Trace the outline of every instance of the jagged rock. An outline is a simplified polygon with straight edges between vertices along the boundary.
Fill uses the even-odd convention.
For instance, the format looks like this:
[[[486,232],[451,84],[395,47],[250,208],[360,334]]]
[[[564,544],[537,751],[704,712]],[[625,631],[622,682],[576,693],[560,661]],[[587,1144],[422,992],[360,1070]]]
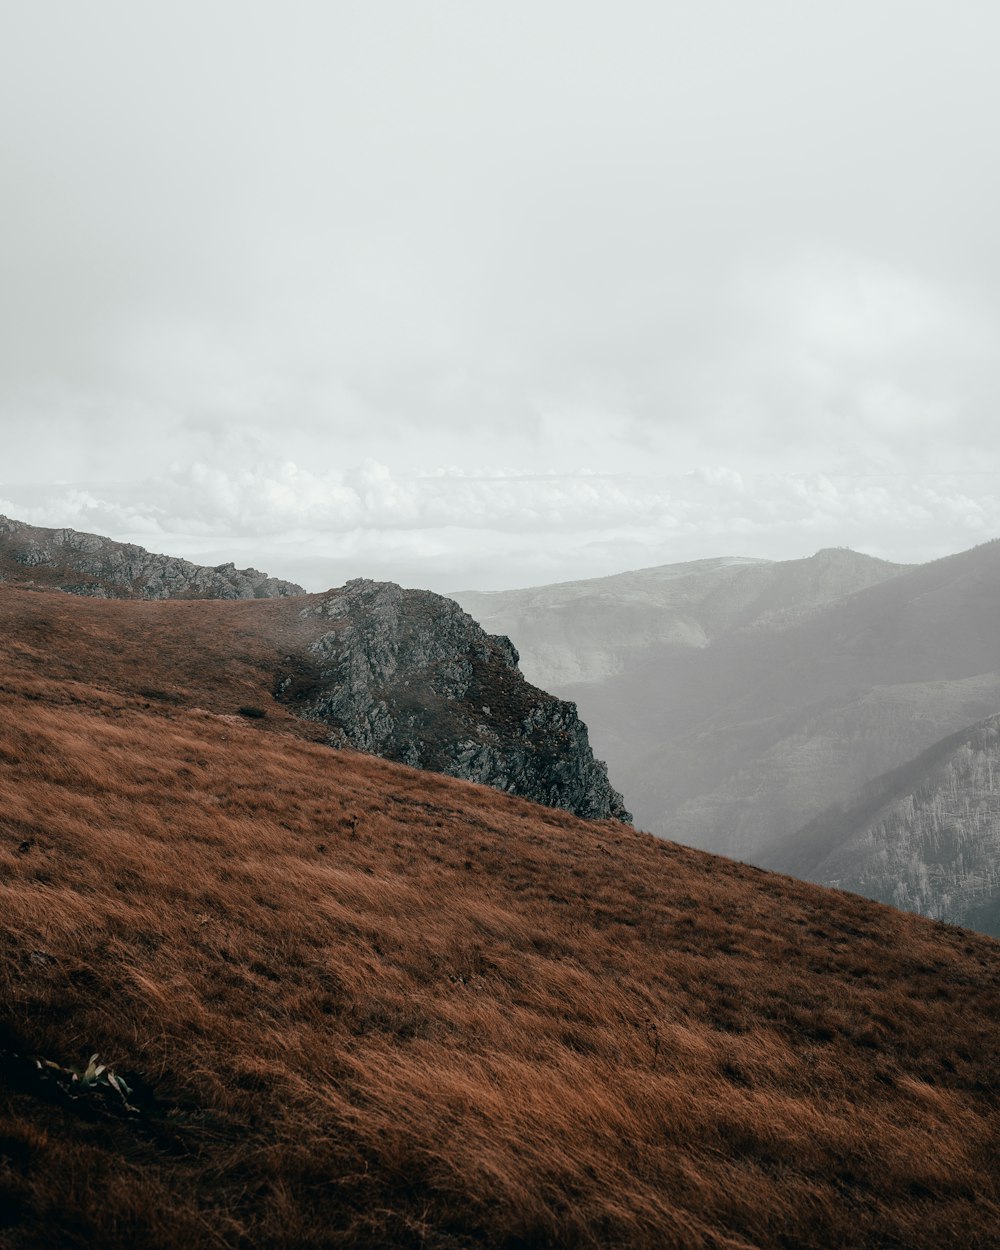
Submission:
[[[332,626],[311,643],[308,658],[314,668],[311,682],[300,672],[281,676],[278,697],[295,698],[300,713],[329,727],[329,742],[490,786],[587,817],[631,820],[620,795],[611,787],[604,763],[595,759],[576,707],[527,684],[519,670],[517,652],[508,639],[489,635],[452,601],[430,592],[403,589],[394,584],[357,579],[336,592],[316,598],[300,615],[328,620]]]
[[[247,599],[304,595],[303,587],[269,576],[253,568],[238,570],[232,562],[213,567],[201,566],[180,558],[153,554],[136,545],[117,542],[106,537],[67,529],[47,529],[28,525],[0,515],[0,580],[44,587],[90,597],[155,599],[182,598]]]

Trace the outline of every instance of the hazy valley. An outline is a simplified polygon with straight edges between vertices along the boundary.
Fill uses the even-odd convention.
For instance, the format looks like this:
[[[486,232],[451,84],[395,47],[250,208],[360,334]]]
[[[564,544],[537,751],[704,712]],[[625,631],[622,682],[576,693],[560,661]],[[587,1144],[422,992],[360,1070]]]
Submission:
[[[719,559],[522,592],[455,596],[486,628],[507,632],[521,649],[523,669],[535,680],[578,704],[599,753],[606,758],[641,827],[689,844],[794,872],[799,861],[770,848],[795,846],[795,833],[834,804],[850,806],[857,789],[997,711],[1000,701],[1000,542],[909,569],[836,548],[804,560],[774,563]],[[974,916],[954,901],[964,893],[945,880],[995,881],[1000,842],[995,828],[968,845],[950,869],[936,863],[913,868],[932,885],[898,894],[904,905],[963,922],[994,925],[977,902]],[[835,877],[881,899],[896,898],[898,860]]]

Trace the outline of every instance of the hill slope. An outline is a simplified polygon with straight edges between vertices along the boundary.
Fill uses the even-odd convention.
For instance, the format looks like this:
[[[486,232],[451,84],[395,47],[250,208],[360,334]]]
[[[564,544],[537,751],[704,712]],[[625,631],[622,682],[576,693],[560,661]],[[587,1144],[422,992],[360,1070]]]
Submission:
[[[238,620],[251,604],[84,604],[48,626],[48,670],[31,629],[3,629],[0,732],[0,1243],[12,1250],[100,1246],[105,1250],[225,1247],[660,1247],[739,1248],[894,1246],[992,1248],[1000,1214],[995,1071],[1000,1042],[1000,948],[987,939],[662,842],[615,822],[597,824],[447,778],[301,740],[285,712],[257,720],[141,694],[121,619],[138,632],[164,610],[222,609]],[[232,667],[233,690],[197,677],[216,709],[241,701],[255,670],[250,643]],[[116,620],[100,685],[80,665],[102,621]],[[71,1076],[95,1051],[111,1067],[86,1083]]]
[[[950,736],[907,764],[872,781],[847,803],[839,804],[760,854],[761,863],[825,884],[853,890],[914,911],[966,925],[1000,937],[1000,715]]]
[[[517,668],[517,655],[507,640],[488,636],[449,600],[423,591],[405,591],[390,584],[359,581],[322,595],[249,601],[103,601],[0,585],[0,625],[17,660],[47,678],[82,680],[166,706],[203,707],[229,714],[242,713],[276,728],[341,747],[349,746],[492,786],[587,817],[629,820],[620,795],[610,785],[605,766],[595,759],[575,707],[527,684]]]

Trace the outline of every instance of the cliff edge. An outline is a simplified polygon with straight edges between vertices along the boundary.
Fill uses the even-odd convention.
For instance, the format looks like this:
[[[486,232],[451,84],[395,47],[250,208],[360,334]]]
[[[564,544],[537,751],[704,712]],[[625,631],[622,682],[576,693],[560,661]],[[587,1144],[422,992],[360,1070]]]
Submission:
[[[328,742],[496,788],[589,818],[631,820],[620,794],[611,787],[605,764],[595,759],[575,704],[560,700],[528,683],[518,669],[518,653],[507,638],[489,635],[451,600],[428,591],[406,590],[395,584],[356,579],[337,591],[312,598],[299,617],[325,628],[299,656],[299,664],[280,677],[274,693],[304,716],[329,726]]]

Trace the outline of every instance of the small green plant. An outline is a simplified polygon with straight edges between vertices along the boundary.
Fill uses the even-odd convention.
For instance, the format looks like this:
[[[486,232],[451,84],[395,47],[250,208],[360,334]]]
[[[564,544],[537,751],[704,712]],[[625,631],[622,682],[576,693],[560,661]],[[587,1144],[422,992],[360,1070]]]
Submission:
[[[36,1058],[35,1063],[39,1070],[48,1070],[55,1073],[61,1084],[68,1080],[67,1092],[74,1096],[97,1089],[110,1088],[117,1093],[127,1111],[137,1113],[138,1109],[128,1101],[133,1091],[123,1078],[115,1073],[105,1064],[98,1062],[100,1056],[96,1052],[90,1056],[86,1069],[66,1068],[48,1059]]]
[[[105,1085],[113,1088],[126,1102],[128,1095],[132,1092],[130,1087],[105,1064],[98,1063],[99,1056],[96,1052],[90,1058],[87,1069],[78,1077],[83,1088],[87,1089],[100,1085]]]

